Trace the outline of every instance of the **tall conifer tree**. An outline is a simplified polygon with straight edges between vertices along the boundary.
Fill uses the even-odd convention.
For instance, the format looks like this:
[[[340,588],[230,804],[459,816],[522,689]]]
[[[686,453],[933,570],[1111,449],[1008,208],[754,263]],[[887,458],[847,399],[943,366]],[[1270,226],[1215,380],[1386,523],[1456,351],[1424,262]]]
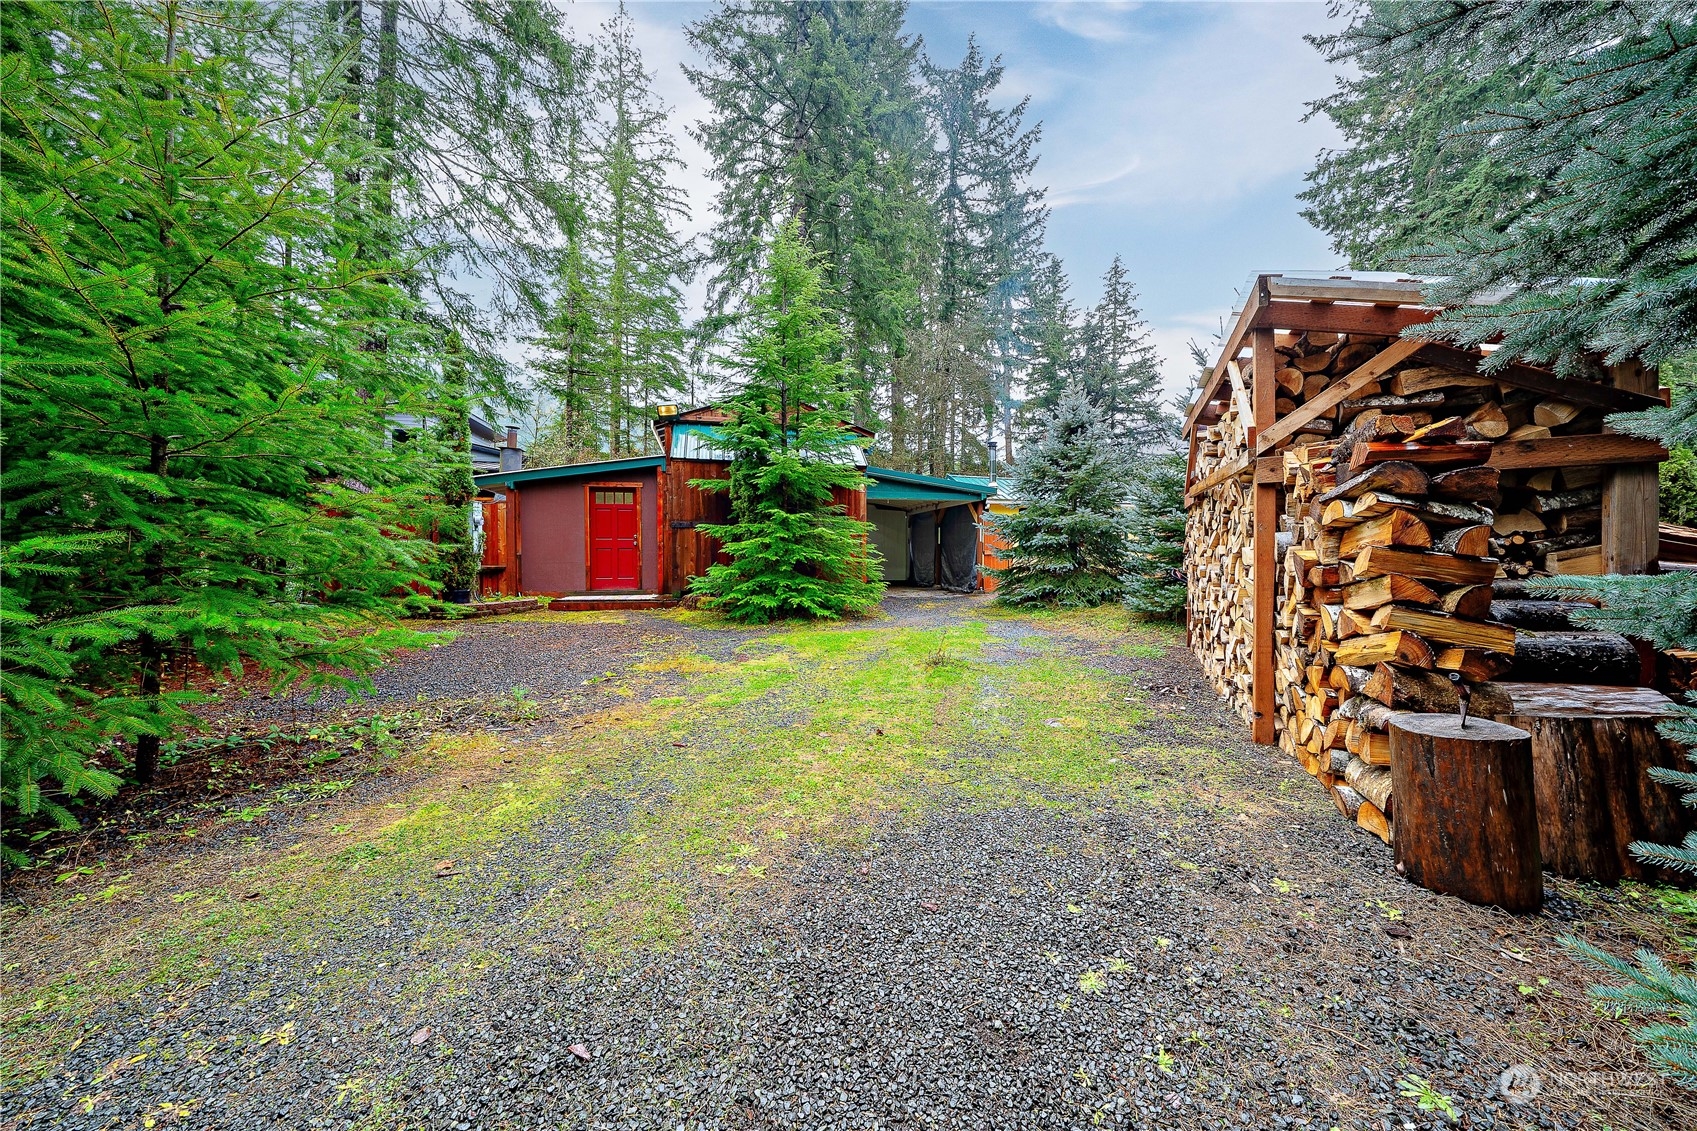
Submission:
[[[1162,403],[1159,361],[1137,304],[1137,297],[1119,255],[1104,275],[1102,299],[1085,319],[1081,334],[1080,376],[1086,393],[1102,412],[1113,435],[1136,452],[1172,447],[1177,437],[1177,422],[1170,408]]]

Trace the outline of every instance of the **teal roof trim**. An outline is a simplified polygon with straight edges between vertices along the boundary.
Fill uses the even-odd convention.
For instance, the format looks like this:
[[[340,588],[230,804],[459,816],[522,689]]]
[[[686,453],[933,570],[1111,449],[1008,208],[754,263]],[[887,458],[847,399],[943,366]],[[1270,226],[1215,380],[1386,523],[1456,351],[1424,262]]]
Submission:
[[[509,486],[536,481],[607,475],[662,467],[665,463],[664,456],[652,456],[596,461],[577,464],[537,468],[508,472],[491,472],[473,476],[474,483],[479,486]]]
[[[874,481],[867,491],[868,502],[903,500],[939,501],[959,503],[987,500],[994,492],[986,486],[979,486],[948,478],[941,478],[869,466],[865,473]]]

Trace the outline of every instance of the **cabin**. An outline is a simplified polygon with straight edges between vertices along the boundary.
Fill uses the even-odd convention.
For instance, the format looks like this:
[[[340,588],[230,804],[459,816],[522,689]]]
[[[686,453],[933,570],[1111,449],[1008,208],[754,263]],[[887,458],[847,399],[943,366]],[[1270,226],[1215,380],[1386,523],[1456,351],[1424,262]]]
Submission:
[[[1547,575],[1655,572],[1662,567],[1657,508],[1658,465],[1668,454],[1655,442],[1610,432],[1607,415],[1665,403],[1653,370],[1593,357],[1583,378],[1528,365],[1484,366],[1490,347],[1465,349],[1417,335],[1438,312],[1423,301],[1423,279],[1368,274],[1322,277],[1263,272],[1251,279],[1225,342],[1187,415],[1186,558],[1189,643],[1217,692],[1247,723],[1256,742],[1280,747],[1320,783],[1343,816],[1390,843],[1412,880],[1511,911],[1536,907],[1542,868],[1607,883],[1626,878],[1670,878],[1630,856],[1632,840],[1677,844],[1691,820],[1672,788],[1649,778],[1651,767],[1679,768],[1683,754],[1655,728],[1675,707],[1659,689],[1662,660],[1644,644],[1574,621],[1582,606],[1543,598],[1530,583]],[[1520,736],[1493,748],[1488,719]],[[1425,742],[1423,758],[1398,753]]]
[[[730,519],[727,495],[691,486],[692,481],[729,478],[729,459],[719,442],[719,430],[730,418],[723,409],[709,405],[655,417],[658,453],[559,466],[495,471],[473,476],[490,509],[500,512],[485,548],[485,592],[550,596],[555,609],[656,607],[674,603],[715,560],[723,560],[720,545],[700,528]],[[865,489],[838,492],[837,502],[850,516],[872,523],[872,541],[883,557],[883,579],[890,584],[968,591],[978,589],[982,550],[979,528],[985,503],[995,490],[973,483],[870,466],[865,455],[872,431],[845,422],[843,428],[856,438],[846,454],[871,482]]]

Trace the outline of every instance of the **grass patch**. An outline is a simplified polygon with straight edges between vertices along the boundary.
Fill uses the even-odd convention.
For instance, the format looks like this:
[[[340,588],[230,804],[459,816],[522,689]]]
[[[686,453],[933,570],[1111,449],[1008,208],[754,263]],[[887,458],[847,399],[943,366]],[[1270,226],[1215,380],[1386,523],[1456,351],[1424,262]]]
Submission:
[[[636,670],[685,678],[681,694],[624,704],[540,738],[480,733],[434,740],[399,761],[415,783],[381,800],[312,799],[321,808],[280,846],[253,840],[135,869],[132,876],[74,875],[53,900],[5,913],[8,934],[40,940],[6,970],[9,990],[0,1006],[14,1078],[43,1072],[98,1008],[154,985],[193,985],[217,967],[265,953],[314,954],[319,939],[345,925],[384,919],[396,900],[449,914],[469,900],[478,908],[476,937],[433,937],[398,954],[367,954],[367,964],[406,963],[408,997],[438,992],[530,945],[558,945],[564,931],[605,962],[683,940],[696,913],[717,902],[780,892],[794,853],[801,845],[855,847],[867,843],[886,816],[914,816],[937,804],[1088,806],[1111,800],[1169,805],[1194,797],[1195,751],[1164,751],[1135,741],[1147,712],[1126,701],[1125,682],[1050,649],[1014,665],[981,658],[991,637],[984,619],[971,618],[946,633],[875,625],[805,625],[764,630],[743,642],[730,661],[685,652],[646,660]],[[1042,614],[1039,624],[1107,632],[1122,612]],[[361,985],[368,970],[350,969],[326,979],[324,993]],[[710,614],[669,609],[660,614],[699,627]],[[549,614],[553,620],[603,617],[599,613]]]

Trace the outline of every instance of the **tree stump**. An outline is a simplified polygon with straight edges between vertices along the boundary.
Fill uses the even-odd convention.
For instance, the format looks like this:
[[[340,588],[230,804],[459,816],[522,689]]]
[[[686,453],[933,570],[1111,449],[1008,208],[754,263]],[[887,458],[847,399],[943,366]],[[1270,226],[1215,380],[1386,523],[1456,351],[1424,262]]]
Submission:
[[[1517,913],[1537,911],[1542,901],[1542,875],[1530,736],[1523,730],[1486,719],[1469,719],[1464,728],[1460,715],[1403,713],[1394,714],[1389,723],[1395,815],[1394,844],[1396,861],[1410,880],[1431,890]]]
[[[1686,769],[1680,745],[1655,733],[1657,723],[1675,710],[1670,699],[1651,689],[1555,684],[1506,684],[1514,699],[1511,710],[1491,712],[1496,719],[1530,732],[1543,865],[1555,873],[1614,885],[1624,878],[1690,884],[1691,876],[1638,862],[1627,849],[1633,841],[1679,844],[1693,824],[1693,814],[1682,805],[1678,788],[1651,780],[1649,768]]]

